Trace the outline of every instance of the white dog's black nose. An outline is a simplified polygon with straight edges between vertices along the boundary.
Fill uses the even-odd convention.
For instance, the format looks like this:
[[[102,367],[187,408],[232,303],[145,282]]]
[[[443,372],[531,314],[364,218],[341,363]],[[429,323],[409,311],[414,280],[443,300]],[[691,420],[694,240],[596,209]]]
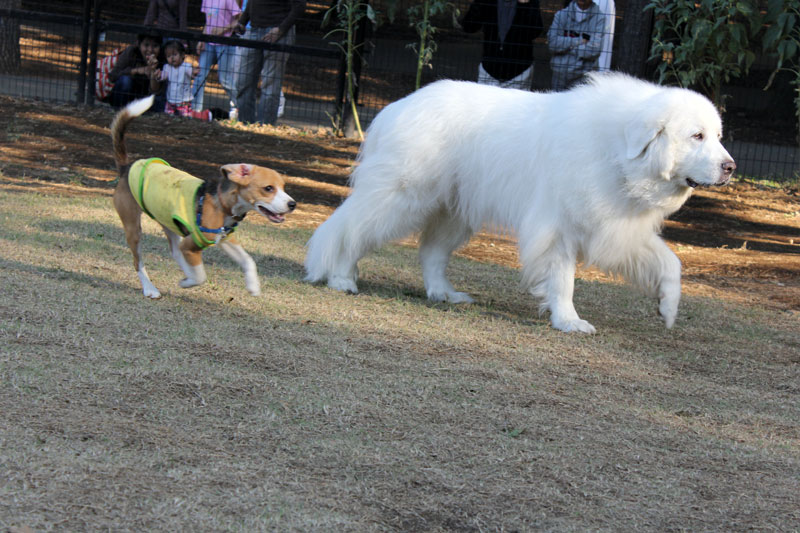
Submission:
[[[736,168],[736,166],[735,162],[731,160],[726,162],[722,164],[722,170],[724,175],[730,176],[732,175]]]
[[[724,185],[728,183],[733,175],[736,168],[736,163],[732,160],[722,163],[721,168],[721,174],[719,178],[716,183],[718,185]]]
[[[296,207],[296,202],[294,201],[289,201],[287,204],[290,211],[293,211]]]

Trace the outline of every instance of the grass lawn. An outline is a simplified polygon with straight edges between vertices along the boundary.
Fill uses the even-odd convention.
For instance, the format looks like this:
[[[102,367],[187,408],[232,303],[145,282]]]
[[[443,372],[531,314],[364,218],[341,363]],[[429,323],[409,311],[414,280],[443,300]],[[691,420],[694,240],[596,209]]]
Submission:
[[[654,303],[623,284],[586,279],[577,281],[576,308],[599,329],[596,336],[557,333],[537,311],[537,303],[518,290],[516,269],[455,257],[451,268],[454,284],[477,298],[472,306],[432,304],[426,301],[414,249],[392,245],[362,260],[361,295],[345,295],[301,282],[307,228],[269,225],[250,216],[240,229],[241,239],[258,264],[263,294],[257,298],[247,295],[240,270],[218,249],[205,252],[209,283],[189,290],[177,288],[180,275],[154,222],[144,221],[146,265],[163,298],[154,302],[143,297],[108,194],[64,196],[0,186],[0,511],[0,529],[81,531],[451,531],[645,531],[795,531],[800,529],[800,337],[796,313],[696,295],[684,296],[675,329],[664,330]]]

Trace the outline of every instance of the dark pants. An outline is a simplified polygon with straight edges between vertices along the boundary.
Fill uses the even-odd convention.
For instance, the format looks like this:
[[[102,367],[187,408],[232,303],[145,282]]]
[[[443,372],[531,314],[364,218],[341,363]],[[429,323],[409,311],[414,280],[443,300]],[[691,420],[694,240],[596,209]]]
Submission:
[[[132,101],[138,99],[143,98],[150,95],[150,80],[144,76],[135,76],[123,75],[118,78],[114,85],[109,97],[108,101],[112,107],[117,108],[123,107]],[[156,95],[155,101],[151,111],[163,112],[166,101],[165,92]]]

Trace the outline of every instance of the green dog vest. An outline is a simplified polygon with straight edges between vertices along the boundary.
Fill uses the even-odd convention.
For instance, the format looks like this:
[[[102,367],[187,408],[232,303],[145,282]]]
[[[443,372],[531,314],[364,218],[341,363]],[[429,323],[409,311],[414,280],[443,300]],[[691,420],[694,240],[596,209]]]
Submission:
[[[130,168],[128,178],[129,186],[134,197],[144,212],[149,216],[178,235],[191,235],[197,247],[204,248],[214,245],[215,241],[207,239],[200,229],[196,212],[197,194],[204,182],[200,179],[172,167],[164,160],[157,158],[137,160]]]

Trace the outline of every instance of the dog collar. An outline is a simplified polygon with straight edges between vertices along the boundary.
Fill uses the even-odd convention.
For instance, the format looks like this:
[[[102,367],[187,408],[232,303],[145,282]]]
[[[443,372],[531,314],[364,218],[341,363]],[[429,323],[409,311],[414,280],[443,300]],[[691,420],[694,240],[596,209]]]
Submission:
[[[237,225],[245,216],[238,217],[234,217],[235,223],[230,226],[224,226],[214,229],[205,227],[201,225],[202,208],[204,201],[204,191],[199,191],[200,193],[197,203],[196,224],[199,230],[204,233],[214,234],[217,236],[213,243],[216,244],[233,232]]]

